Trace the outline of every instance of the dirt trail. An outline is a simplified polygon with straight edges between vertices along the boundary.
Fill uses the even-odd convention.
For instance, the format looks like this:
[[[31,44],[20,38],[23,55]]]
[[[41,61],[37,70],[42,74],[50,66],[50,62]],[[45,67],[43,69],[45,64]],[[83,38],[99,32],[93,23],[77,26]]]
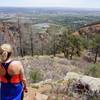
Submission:
[[[48,96],[41,93],[42,92],[46,90],[47,90],[47,89],[43,87],[44,88],[36,89],[29,87],[28,89],[28,93],[25,93],[24,96],[24,100],[48,100]]]

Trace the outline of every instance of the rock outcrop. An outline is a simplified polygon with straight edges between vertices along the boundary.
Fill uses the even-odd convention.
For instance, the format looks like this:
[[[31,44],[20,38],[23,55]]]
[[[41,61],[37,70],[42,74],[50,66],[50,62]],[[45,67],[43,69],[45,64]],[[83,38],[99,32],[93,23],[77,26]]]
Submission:
[[[75,80],[73,81],[79,82],[79,80],[81,84],[87,84],[89,87],[91,91],[98,91],[99,93],[100,89],[100,78],[96,78],[84,75],[78,74],[73,72],[69,72],[68,74],[67,72],[67,76],[64,78],[65,81],[70,80]]]

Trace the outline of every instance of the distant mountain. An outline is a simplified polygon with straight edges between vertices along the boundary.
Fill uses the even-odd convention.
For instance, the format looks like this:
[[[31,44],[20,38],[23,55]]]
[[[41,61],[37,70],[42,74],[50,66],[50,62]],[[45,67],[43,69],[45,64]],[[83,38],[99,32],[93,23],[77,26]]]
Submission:
[[[95,15],[96,14],[100,14],[100,10],[98,9],[89,9],[75,8],[61,8],[51,7],[53,8],[47,7],[41,7],[43,8],[39,7],[32,7],[34,8],[30,7],[31,8],[23,7],[0,7],[0,13],[32,13],[36,14],[40,13],[38,14],[42,13],[49,14],[47,13],[52,14],[57,14],[61,13],[70,14],[88,14],[86,13],[91,14],[95,13],[93,14]]]

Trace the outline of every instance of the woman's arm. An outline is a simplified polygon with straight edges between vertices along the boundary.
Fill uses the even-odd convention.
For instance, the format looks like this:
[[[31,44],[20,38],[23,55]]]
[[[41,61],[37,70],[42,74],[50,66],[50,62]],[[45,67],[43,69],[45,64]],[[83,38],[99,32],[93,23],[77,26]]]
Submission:
[[[26,82],[27,84],[26,79],[24,72],[24,69],[21,63],[20,64],[20,68],[21,68],[20,72],[20,76],[24,87],[24,91],[27,92],[28,92],[27,86]]]

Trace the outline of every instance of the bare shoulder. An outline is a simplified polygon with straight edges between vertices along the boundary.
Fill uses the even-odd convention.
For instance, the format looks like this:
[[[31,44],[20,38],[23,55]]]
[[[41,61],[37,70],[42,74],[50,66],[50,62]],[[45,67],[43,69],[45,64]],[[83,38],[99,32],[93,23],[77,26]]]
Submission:
[[[11,66],[22,66],[22,63],[19,61],[12,61],[10,65]]]

